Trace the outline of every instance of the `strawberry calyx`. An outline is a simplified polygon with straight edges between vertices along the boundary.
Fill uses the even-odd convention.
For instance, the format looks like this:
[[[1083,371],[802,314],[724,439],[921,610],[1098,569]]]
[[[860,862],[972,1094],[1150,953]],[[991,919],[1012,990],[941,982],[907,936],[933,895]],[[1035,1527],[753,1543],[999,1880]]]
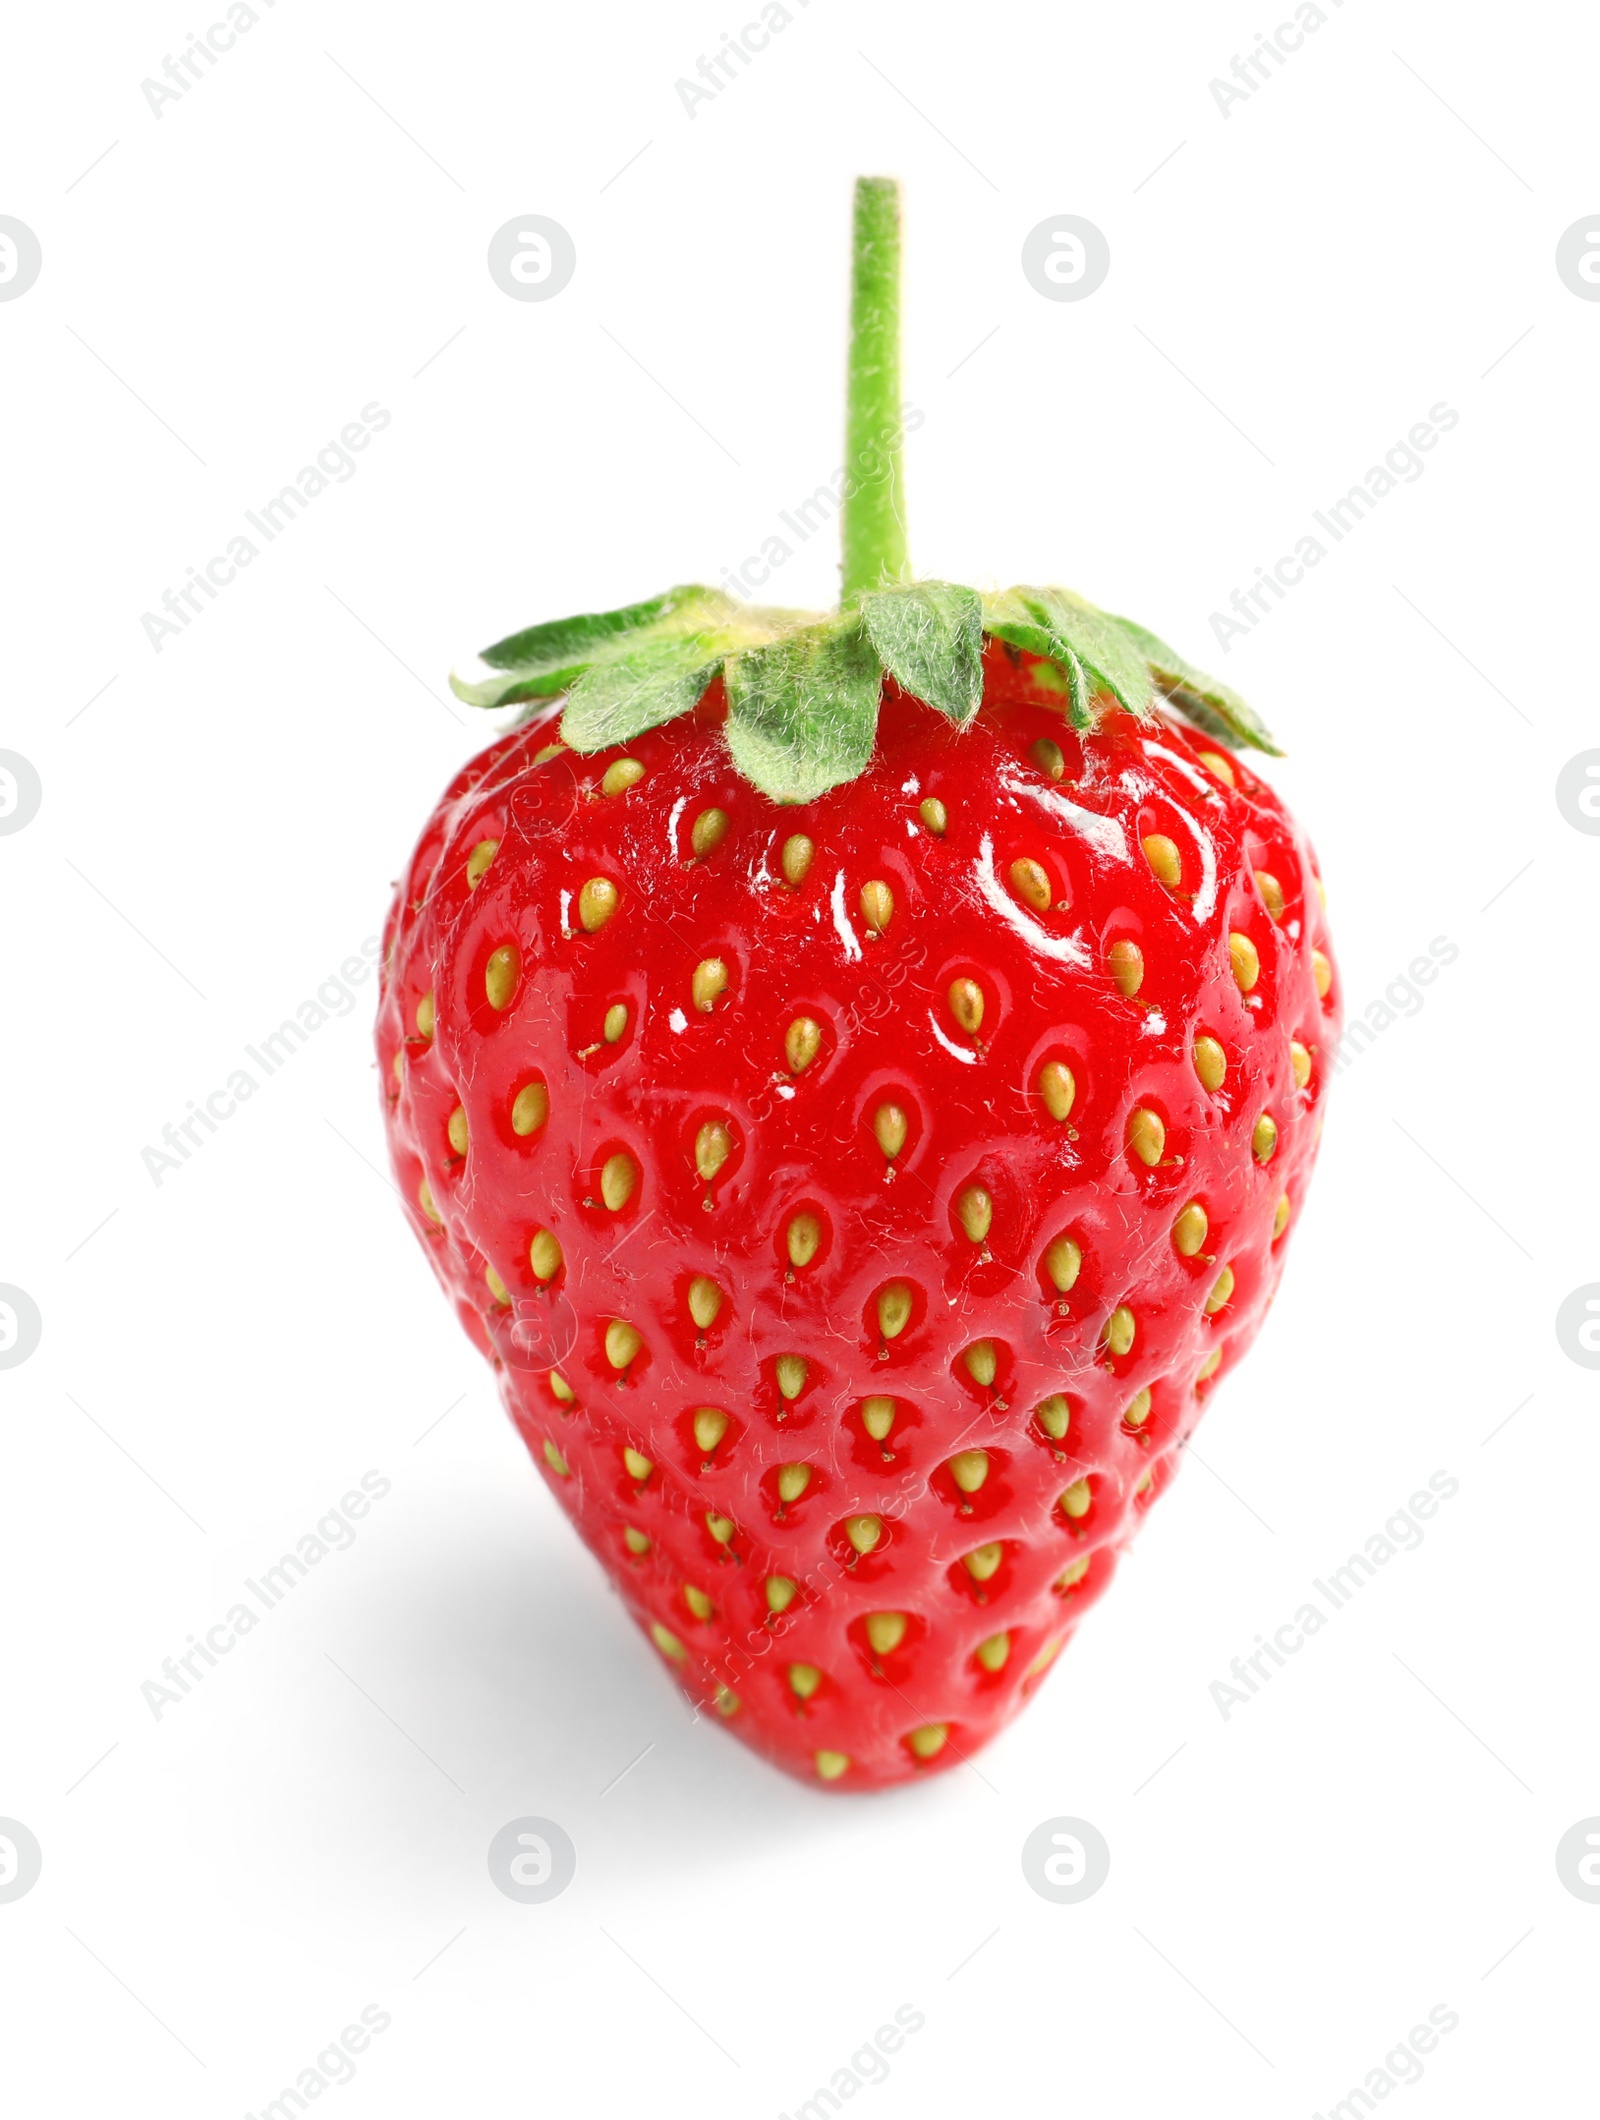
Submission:
[[[947,581],[910,579],[900,463],[899,193],[892,179],[861,179],[856,186],[847,429],[849,471],[842,506],[842,608],[825,614],[745,605],[719,591],[688,584],[630,606],[531,626],[484,649],[475,672],[451,675],[452,690],[469,705],[492,708],[566,698],[561,738],[579,753],[606,749],[693,710],[719,673],[727,693],[726,740],[737,770],[774,802],[806,803],[862,774],[873,754],[884,677],[962,728],[982,705],[985,637],[1039,657],[1059,674],[1065,715],[1074,728],[1087,731],[1112,704],[1150,720],[1163,700],[1225,746],[1277,751],[1263,724],[1238,693],[1196,669],[1153,633],[1060,587],[1018,587],[990,593]]]

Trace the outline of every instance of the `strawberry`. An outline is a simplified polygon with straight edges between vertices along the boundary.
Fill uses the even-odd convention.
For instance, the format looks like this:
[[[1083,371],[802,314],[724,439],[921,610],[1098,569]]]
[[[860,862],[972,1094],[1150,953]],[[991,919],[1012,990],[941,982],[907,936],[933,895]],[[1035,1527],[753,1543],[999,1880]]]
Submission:
[[[378,1036],[391,1152],[414,1227],[549,1485],[680,1683],[774,1763],[845,1790],[912,1779],[969,1754],[1017,1711],[1108,1582],[1216,1387],[1260,1329],[1310,1177],[1339,1003],[1314,856],[1291,816],[1236,752],[1273,746],[1248,706],[1145,631],[1058,589],[979,592],[908,578],[898,485],[897,195],[877,180],[859,186],[843,605],[826,617],[750,610],[702,588],[528,630],[490,649],[462,697],[526,714],[456,778],[425,829],[390,915]]]

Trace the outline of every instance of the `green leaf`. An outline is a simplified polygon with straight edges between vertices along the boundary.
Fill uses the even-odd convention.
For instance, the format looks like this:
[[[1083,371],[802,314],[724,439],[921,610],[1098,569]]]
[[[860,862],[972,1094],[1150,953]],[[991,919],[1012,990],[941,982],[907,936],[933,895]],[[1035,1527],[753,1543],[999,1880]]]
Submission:
[[[959,727],[966,725],[977,712],[982,696],[982,603],[976,592],[963,586],[932,581],[866,594],[860,603],[869,640],[886,670],[906,691],[947,715]]]
[[[641,602],[603,613],[583,614],[526,628],[482,651],[482,660],[496,669],[515,670],[526,676],[599,660],[599,653],[623,636],[661,628],[663,622],[682,616],[689,622],[682,630],[703,627],[709,618],[722,616],[730,606],[726,596],[698,585],[683,585]]]
[[[453,694],[467,704],[484,710],[526,702],[538,702],[552,699],[568,688],[591,665],[587,660],[560,669],[531,676],[515,672],[496,673],[486,677],[450,672],[448,681]]]
[[[650,640],[671,640],[702,632],[734,620],[740,608],[722,592],[688,584],[647,600],[609,612],[580,615],[525,629],[485,649],[477,661],[488,674],[451,675],[452,690],[468,704],[491,708],[523,701],[551,698],[568,689],[588,667],[627,654]]]
[[[1158,637],[1133,621],[1117,617],[1114,623],[1124,631],[1159,679],[1189,695],[1183,702],[1186,713],[1198,726],[1233,748],[1252,747],[1273,755],[1282,755],[1260,718],[1242,697],[1226,685],[1200,671]]]
[[[1156,696],[1152,678],[1144,660],[1112,618],[1071,591],[1054,587],[1040,589],[1022,588],[1014,593],[1059,634],[1128,711],[1144,718],[1152,712]]]
[[[720,667],[721,659],[702,637],[680,641],[665,641],[593,665],[574,681],[561,721],[561,738],[575,750],[587,754],[627,740],[693,709]]]
[[[1065,628],[1075,648],[1129,711],[1143,718],[1153,714],[1158,695],[1150,673],[1138,652],[1132,652],[1124,635],[1111,616],[1068,590],[1053,587],[1047,592],[1053,609],[1062,611]]]
[[[983,595],[981,602],[985,629],[994,636],[1031,653],[1057,663],[1067,681],[1067,718],[1073,727],[1085,731],[1094,723],[1089,701],[1092,688],[1082,664],[1069,642],[1030,601],[1033,591],[1009,590]]]
[[[862,622],[855,618],[809,626],[780,640],[731,656],[724,667],[729,701],[727,740],[737,769],[776,802],[805,803],[860,775],[872,758],[883,671]]]

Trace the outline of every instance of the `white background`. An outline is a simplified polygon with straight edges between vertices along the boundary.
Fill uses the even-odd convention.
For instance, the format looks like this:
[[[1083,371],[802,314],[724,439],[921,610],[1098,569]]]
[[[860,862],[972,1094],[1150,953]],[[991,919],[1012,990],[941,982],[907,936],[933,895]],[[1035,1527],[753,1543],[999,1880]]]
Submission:
[[[14,17],[6,37],[0,207],[38,232],[44,273],[0,318],[5,425],[4,735],[43,778],[38,819],[1,843],[7,1022],[3,1280],[29,1290],[45,1319],[39,1352],[0,1378],[1,1807],[43,1845],[41,1882],[0,1911],[1,2070],[20,2113],[256,2114],[370,2003],[393,2018],[333,2100],[341,2112],[792,2114],[904,2003],[927,2019],[862,2101],[871,2112],[1325,2113],[1441,2002],[1460,2016],[1402,2102],[1419,2113],[1575,2112],[1591,2093],[1600,1912],[1561,1887],[1554,1844],[1600,1804],[1593,1656],[1596,1379],[1557,1346],[1558,1303],[1596,1277],[1594,840],[1562,821],[1555,775],[1600,738],[1592,628],[1598,305],[1575,299],[1553,269],[1557,236],[1600,206],[1591,145],[1600,30],[1577,8],[1347,4],[1226,118],[1207,87],[1277,16],[1232,5],[906,7],[814,0],[735,83],[690,118],[673,87],[744,13],[686,5],[278,5],[159,120],[139,88],[207,14],[105,1]],[[1292,753],[1273,773],[1318,842],[1352,1015],[1440,936],[1460,957],[1334,1085],[1322,1165],[1274,1317],[1118,1582],[1030,1710],[971,1770],[870,1800],[800,1788],[689,1715],[535,1476],[387,1188],[369,1040],[372,985],[158,1188],[140,1154],[363,943],[438,789],[490,730],[444,689],[449,663],[512,627],[738,566],[838,461],[849,179],[894,171],[908,186],[907,394],[926,414],[908,468],[917,564],[968,581],[1058,580],[1144,620],[1247,692]],[[139,1690],[371,1467],[393,1482],[359,1533],[159,1722]],[[339,483],[157,655],[140,620],[372,400],[393,418]],[[1288,1668],[1225,1721],[1207,1690],[1441,1467],[1461,1491]],[[1426,463],[1226,655],[1209,620],[1440,400],[1461,415]],[[578,1846],[576,1883],[548,1906],[514,1905],[488,1879],[490,1836],[526,1812],[558,1819]],[[1109,1884],[1078,1907],[1038,1898],[1018,1863],[1025,1835],[1058,1813],[1093,1820],[1113,1850]],[[484,269],[489,235],[529,211],[572,231],[577,276],[549,303],[509,301]],[[1068,211],[1106,231],[1112,273],[1084,303],[1043,301],[1018,266],[1027,231]],[[834,556],[817,538],[772,586],[792,603],[830,598]]]

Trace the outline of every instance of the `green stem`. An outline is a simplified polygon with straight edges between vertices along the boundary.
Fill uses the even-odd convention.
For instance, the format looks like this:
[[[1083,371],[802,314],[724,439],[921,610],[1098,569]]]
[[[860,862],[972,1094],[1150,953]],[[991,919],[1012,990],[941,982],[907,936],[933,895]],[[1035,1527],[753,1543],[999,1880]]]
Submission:
[[[842,510],[842,602],[848,606],[883,583],[910,579],[903,487],[899,328],[900,234],[899,186],[892,178],[860,178],[855,188],[852,269],[851,333],[847,393],[847,485]]]

